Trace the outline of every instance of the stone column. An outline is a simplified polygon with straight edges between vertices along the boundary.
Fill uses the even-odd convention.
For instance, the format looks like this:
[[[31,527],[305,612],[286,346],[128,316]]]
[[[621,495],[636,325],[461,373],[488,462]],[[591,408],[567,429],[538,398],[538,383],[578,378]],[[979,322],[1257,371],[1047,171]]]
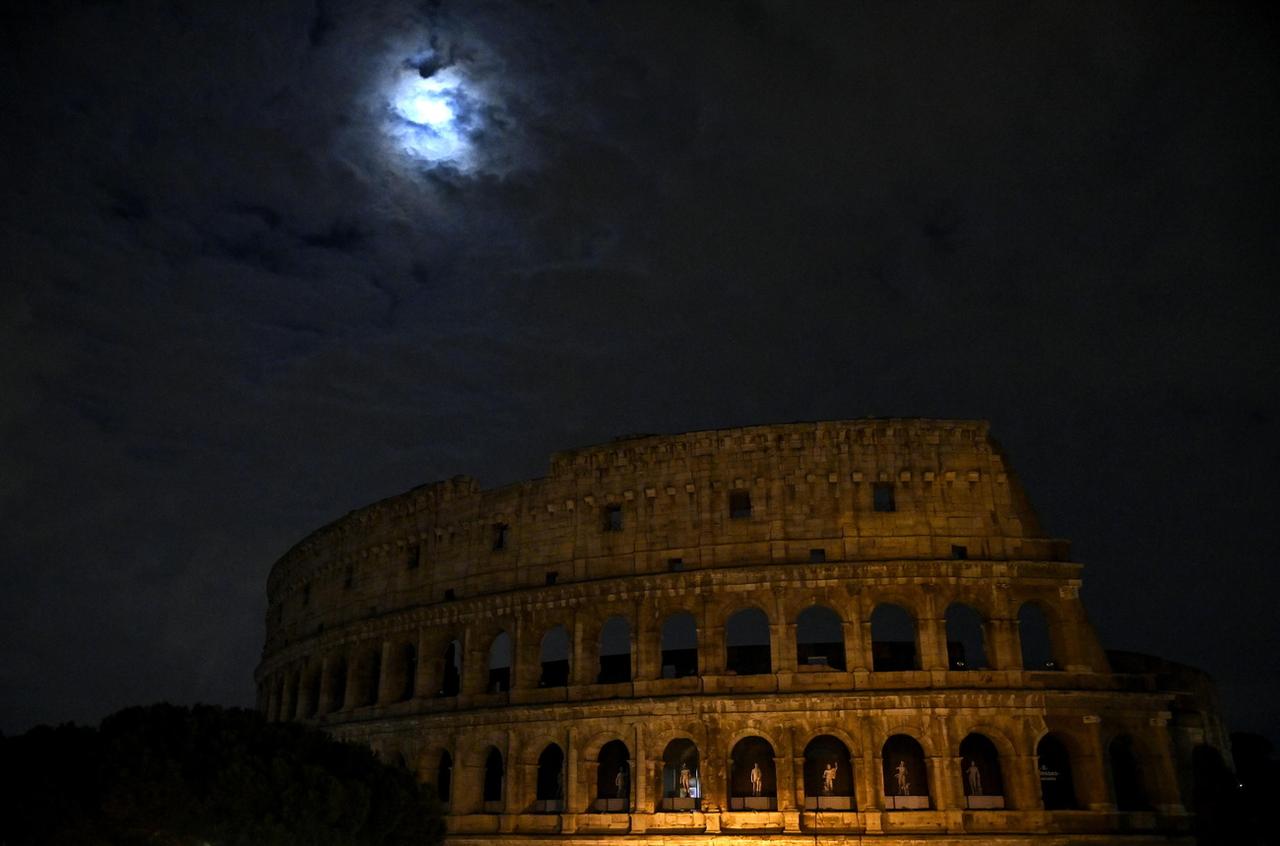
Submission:
[[[632,816],[632,832],[644,831],[644,820],[648,819],[646,815],[652,811],[649,794],[651,786],[649,776],[652,768],[648,756],[648,752],[643,724],[638,722],[633,727],[632,771],[630,775],[630,812]]]
[[[918,657],[920,670],[947,670],[949,663],[946,648],[945,621],[934,616],[926,616],[916,621],[917,629],[917,639],[920,652]]]
[[[575,612],[572,619],[565,625],[571,639],[570,648],[570,663],[568,685],[575,685],[590,684],[595,681],[597,666],[587,666],[589,657],[594,650],[588,648],[586,643],[585,622],[580,613]]]
[[[984,648],[987,653],[987,659],[993,669],[1002,670],[1020,670],[1022,666],[1016,621],[1005,618],[985,620],[984,628]]]
[[[443,676],[443,645],[433,644],[425,630],[419,630],[417,640],[417,661],[413,694],[415,698],[430,698],[440,689]],[[432,672],[439,664],[439,673]]]
[[[1090,715],[1084,717],[1085,731],[1077,735],[1082,745],[1086,747],[1077,758],[1073,756],[1071,760],[1076,797],[1081,806],[1090,810],[1114,812],[1115,806],[1111,794],[1102,752],[1101,731],[1101,721],[1098,716]]]
[[[881,806],[880,748],[873,718],[864,716],[854,724],[853,729],[857,732],[859,745],[863,754],[855,763],[855,774],[857,779],[855,792],[859,813],[878,813]]]
[[[1147,769],[1149,785],[1144,785],[1151,793],[1151,804],[1160,813],[1168,815],[1180,815],[1186,812],[1177,781],[1173,742],[1167,728],[1168,721],[1171,716],[1168,712],[1164,712],[1150,719],[1153,729],[1146,733],[1145,740],[1152,749],[1154,757]],[[1140,769],[1143,761],[1139,761]]]
[[[399,697],[399,686],[402,682],[401,674],[403,670],[397,665],[401,663],[395,659],[396,648],[392,641],[384,640],[381,647],[378,690],[375,704],[385,704],[396,701]]]
[[[842,621],[842,635],[844,643],[846,665],[847,671],[864,670],[869,670],[865,663],[865,651],[862,634],[862,630],[856,619]]]
[[[578,734],[577,729],[571,726],[567,732],[565,755],[565,816],[583,813],[585,808],[580,760],[580,751],[577,747]]]
[[[796,626],[788,621],[780,621],[770,627],[773,654],[772,659],[774,673],[795,673],[797,666]]]
[[[316,708],[317,718],[329,713],[332,697],[332,661],[330,655],[324,655],[321,661],[319,699]]]
[[[486,691],[488,675],[488,643],[480,643],[482,639],[474,626],[468,626],[464,631],[462,640],[463,654],[461,673],[461,693],[468,695],[482,694]]]
[[[635,626],[632,633],[632,677],[634,681],[646,681],[661,678],[661,654],[660,633],[653,615],[641,605],[637,607],[635,618]]]
[[[358,652],[354,652],[348,659],[346,669],[346,674],[343,703],[338,710],[349,710],[357,706],[361,695],[359,680],[361,665]]]

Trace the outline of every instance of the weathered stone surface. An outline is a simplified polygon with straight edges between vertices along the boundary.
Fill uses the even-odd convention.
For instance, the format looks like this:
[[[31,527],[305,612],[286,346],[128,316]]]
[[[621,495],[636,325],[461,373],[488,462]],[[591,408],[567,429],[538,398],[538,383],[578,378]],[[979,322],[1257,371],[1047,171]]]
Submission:
[[[1068,560],[1068,544],[1046,536],[985,422],[908,419],[819,422],[632,438],[552,456],[550,476],[485,492],[467,476],[421,487],[358,510],[310,535],[279,560],[270,575],[267,641],[257,675],[260,706],[271,718],[313,720],[340,737],[361,740],[434,784],[449,760],[450,844],[717,842],[812,843],[814,835],[856,834],[882,843],[1052,843],[1169,842],[1186,834],[1190,754],[1202,744],[1227,754],[1207,679],[1190,669],[1129,655],[1115,673],[1086,618],[1079,595],[1081,566]],[[746,608],[768,617],[767,671],[748,675],[731,669],[726,621]],[[1075,789],[1068,808],[1046,808],[1039,770],[1047,734],[1064,748]],[[675,658],[662,653],[663,624],[684,611],[697,623],[697,651],[688,676],[672,678]],[[960,669],[946,615],[960,603],[980,618],[983,666]],[[1018,613],[1031,605],[1047,620],[1053,669],[1025,669]],[[674,765],[663,766],[668,745],[683,739],[696,745],[697,800],[674,801]],[[797,620],[815,604],[834,612],[840,643],[816,658]],[[540,684],[542,636],[558,625],[569,635],[565,685]],[[873,644],[873,611],[890,602],[906,610],[914,626],[914,641]],[[911,737],[921,755],[913,795],[896,795],[896,752],[883,756],[894,735]],[[982,735],[994,750],[981,797],[966,799],[969,736]],[[629,626],[629,658],[601,658],[601,629],[616,615]],[[824,753],[851,770],[823,803],[815,768]],[[504,633],[513,658],[505,685],[489,672],[490,647]],[[772,755],[733,763],[735,743],[766,740]],[[764,795],[752,799],[745,767],[754,760],[770,772]],[[618,798],[609,742],[624,743],[626,779]],[[565,756],[559,777],[539,758],[553,743]],[[452,678],[445,657],[455,642],[461,670]]]

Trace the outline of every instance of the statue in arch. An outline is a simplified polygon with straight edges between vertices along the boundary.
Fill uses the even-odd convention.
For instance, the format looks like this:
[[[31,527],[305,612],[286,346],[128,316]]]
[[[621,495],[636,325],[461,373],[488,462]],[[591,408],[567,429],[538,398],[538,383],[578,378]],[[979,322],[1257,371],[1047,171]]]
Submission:
[[[895,774],[898,795],[909,795],[911,786],[910,784],[908,770],[904,760],[899,760],[895,769]]]
[[[838,771],[838,763],[833,761],[827,764],[822,774],[823,784],[823,794],[829,794],[833,793]]]
[[[692,793],[692,774],[686,762],[682,762],[680,768],[678,780],[679,786],[679,794],[680,798],[689,798]]]
[[[619,769],[615,777],[616,797],[622,799],[626,797],[626,768],[623,764]]]
[[[750,780],[753,796],[760,796],[763,788],[763,774],[758,762],[753,764],[750,774]]]
[[[983,795],[980,771],[975,760],[971,760],[969,765],[966,770],[966,774],[969,788],[971,795]]]

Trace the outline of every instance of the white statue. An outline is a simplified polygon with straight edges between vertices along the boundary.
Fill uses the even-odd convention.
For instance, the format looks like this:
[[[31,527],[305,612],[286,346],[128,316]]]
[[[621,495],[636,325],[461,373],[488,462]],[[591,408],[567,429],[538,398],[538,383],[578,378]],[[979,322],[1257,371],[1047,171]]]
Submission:
[[[900,760],[896,766],[895,773],[898,795],[909,795],[911,786],[908,776],[908,771],[905,762]]]
[[[835,762],[830,762],[825,768],[822,775],[823,783],[823,794],[829,794],[833,793],[839,765]]]
[[[679,774],[679,794],[680,798],[687,798],[691,796],[692,790],[692,774],[687,764],[682,762]]]
[[[752,788],[753,795],[757,796],[761,795],[763,787],[763,775],[758,763],[754,763],[750,773],[750,781]]]
[[[626,770],[625,765],[619,767],[618,773],[615,777],[616,797],[620,799],[625,798],[626,788]]]
[[[976,764],[976,760],[971,760],[966,772],[970,794],[979,796],[983,794],[980,771]]]

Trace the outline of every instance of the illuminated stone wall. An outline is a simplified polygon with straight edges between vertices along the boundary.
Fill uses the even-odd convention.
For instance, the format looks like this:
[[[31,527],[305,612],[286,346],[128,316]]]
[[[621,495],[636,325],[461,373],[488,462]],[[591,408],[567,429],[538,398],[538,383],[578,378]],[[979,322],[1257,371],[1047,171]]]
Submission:
[[[779,844],[851,832],[887,843],[980,833],[986,842],[1040,842],[1047,833],[1072,834],[1072,842],[1159,842],[1186,829],[1187,756],[1198,746],[1226,749],[1225,733],[1198,692],[1165,690],[1154,672],[1113,673],[1079,601],[1081,565],[1069,562],[1067,543],[1045,537],[1008,463],[981,421],[871,420],[766,426],[631,439],[553,455],[549,477],[487,491],[465,476],[423,487],[363,508],[311,534],[277,562],[270,577],[266,648],[257,673],[261,707],[271,718],[312,720],[340,737],[364,741],[434,785],[448,768],[451,844],[511,843],[551,833],[568,842],[740,842],[768,833]],[[767,618],[767,647],[752,652],[768,671],[741,663],[728,621],[746,608]],[[696,622],[696,657],[682,678],[662,649],[664,626],[684,612]],[[697,797],[672,796],[671,743],[684,739],[696,747]],[[558,626],[568,634],[567,676],[544,669],[543,639]],[[601,657],[602,629],[616,616],[627,622],[626,659]],[[815,654],[801,614],[816,605],[835,626]],[[1045,741],[1063,749],[1073,789],[1065,802],[1055,794],[1052,753]],[[964,649],[948,610],[973,613],[981,646]],[[900,795],[895,774],[903,743],[913,744],[911,795]],[[907,634],[885,636],[879,627],[888,604],[902,609]],[[817,772],[836,753],[839,795],[823,795]],[[490,673],[495,638],[510,641],[510,670]],[[1031,608],[1044,620],[1043,656],[1030,645]],[[750,796],[749,764],[768,772],[766,795]],[[615,791],[616,743],[626,748],[624,796]],[[966,773],[979,760],[986,785],[976,795]],[[557,773],[546,772],[551,743],[564,755]],[[970,752],[989,747],[991,761]]]

